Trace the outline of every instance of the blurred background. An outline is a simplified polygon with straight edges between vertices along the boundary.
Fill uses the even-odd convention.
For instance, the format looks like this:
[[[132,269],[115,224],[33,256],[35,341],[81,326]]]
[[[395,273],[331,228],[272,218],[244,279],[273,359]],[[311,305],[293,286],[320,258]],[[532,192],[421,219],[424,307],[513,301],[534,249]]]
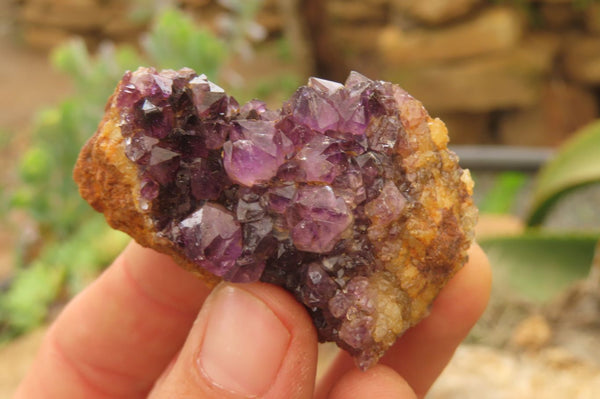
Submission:
[[[82,143],[94,133],[106,101],[125,70],[144,65],[177,69],[186,66],[206,74],[242,102],[259,97],[275,108],[311,75],[343,82],[351,69],[372,78],[397,82],[425,105],[432,116],[441,118],[449,128],[452,146],[476,180],[475,198],[481,213],[476,236],[492,261],[495,278],[490,307],[428,397],[434,398],[600,398],[600,201],[600,2],[592,0],[168,0],[1,0],[0,5],[0,236],[0,398],[9,397],[31,360],[46,326],[71,297],[91,282],[125,245],[129,238],[113,230],[81,200],[70,175]],[[335,350],[323,347],[323,363]]]

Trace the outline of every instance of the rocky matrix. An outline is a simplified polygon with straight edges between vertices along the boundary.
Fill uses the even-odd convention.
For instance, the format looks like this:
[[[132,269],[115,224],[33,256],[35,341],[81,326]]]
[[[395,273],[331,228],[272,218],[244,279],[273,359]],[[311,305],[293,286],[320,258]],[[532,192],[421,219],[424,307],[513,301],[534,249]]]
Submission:
[[[125,153],[124,168],[134,174],[131,190],[136,218],[142,217],[158,249],[173,254],[191,268],[234,282],[262,281],[279,285],[291,292],[310,312],[321,341],[333,341],[353,355],[361,370],[373,365],[394,342],[396,338],[426,315],[430,304],[444,284],[464,264],[476,218],[470,175],[459,167],[456,155],[447,150],[447,130],[439,119],[431,119],[421,104],[395,84],[371,80],[353,71],[344,84],[312,78],[277,111],[268,110],[263,102],[253,100],[241,106],[219,87],[190,69],[157,71],[149,67],[125,74],[106,111],[111,123],[105,123],[83,151],[74,174],[84,197],[105,214],[112,225],[125,230],[145,245],[150,241],[127,227],[128,221],[114,210],[114,186],[120,178],[107,178],[112,169],[93,160],[97,151]],[[101,140],[102,135],[110,134],[110,140]]]

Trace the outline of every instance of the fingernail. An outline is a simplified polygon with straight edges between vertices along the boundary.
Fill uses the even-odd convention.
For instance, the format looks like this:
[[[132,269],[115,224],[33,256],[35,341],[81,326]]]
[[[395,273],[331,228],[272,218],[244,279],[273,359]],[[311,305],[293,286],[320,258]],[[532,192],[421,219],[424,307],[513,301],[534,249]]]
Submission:
[[[288,348],[291,337],[290,333],[281,321],[265,303],[247,291],[230,285],[223,285],[217,289],[210,303],[208,320],[198,360],[201,373],[214,385],[228,391],[248,397],[254,397],[265,393],[274,382]]]

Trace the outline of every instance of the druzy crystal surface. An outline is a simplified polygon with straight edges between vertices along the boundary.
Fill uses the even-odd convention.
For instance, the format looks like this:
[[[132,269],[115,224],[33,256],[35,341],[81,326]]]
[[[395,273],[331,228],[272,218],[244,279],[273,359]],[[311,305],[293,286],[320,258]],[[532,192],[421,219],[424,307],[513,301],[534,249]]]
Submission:
[[[110,139],[120,145],[128,163],[133,165],[135,207],[158,239],[193,266],[231,282],[264,281],[282,286],[294,295],[310,312],[321,340],[334,342],[351,353],[363,370],[376,362],[401,333],[424,317],[437,292],[466,260],[465,252],[471,240],[476,213],[470,198],[472,186],[469,174],[458,167],[456,156],[446,149],[447,133],[441,121],[431,119],[420,103],[395,84],[371,80],[353,71],[344,84],[312,78],[276,111],[269,110],[263,102],[254,100],[242,105],[205,77],[189,69],[157,71],[149,67],[125,74],[111,102],[109,116],[121,135]],[[75,175],[92,174],[89,154],[81,158]],[[98,205],[97,190],[81,190],[85,197],[108,215],[110,207]],[[127,231],[127,220],[112,223]],[[89,185],[80,177],[79,186]]]

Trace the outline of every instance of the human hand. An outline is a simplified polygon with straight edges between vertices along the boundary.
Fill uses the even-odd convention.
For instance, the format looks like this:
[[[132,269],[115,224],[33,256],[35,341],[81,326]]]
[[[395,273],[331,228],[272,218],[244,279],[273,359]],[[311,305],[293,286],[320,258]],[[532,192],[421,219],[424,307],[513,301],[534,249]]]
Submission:
[[[211,292],[203,283],[180,268],[168,257],[132,243],[102,275],[67,306],[49,329],[34,364],[18,389],[15,398],[157,398],[314,398],[318,399],[373,398],[422,398],[446,365],[455,350],[484,310],[490,291],[490,270],[486,257],[478,246],[471,248],[469,261],[442,291],[434,303],[431,315],[401,337],[376,366],[364,372],[358,371],[349,356],[342,350],[320,381],[315,381],[317,358],[316,332],[306,311],[290,294],[278,287],[262,283],[240,284],[222,283]]]

